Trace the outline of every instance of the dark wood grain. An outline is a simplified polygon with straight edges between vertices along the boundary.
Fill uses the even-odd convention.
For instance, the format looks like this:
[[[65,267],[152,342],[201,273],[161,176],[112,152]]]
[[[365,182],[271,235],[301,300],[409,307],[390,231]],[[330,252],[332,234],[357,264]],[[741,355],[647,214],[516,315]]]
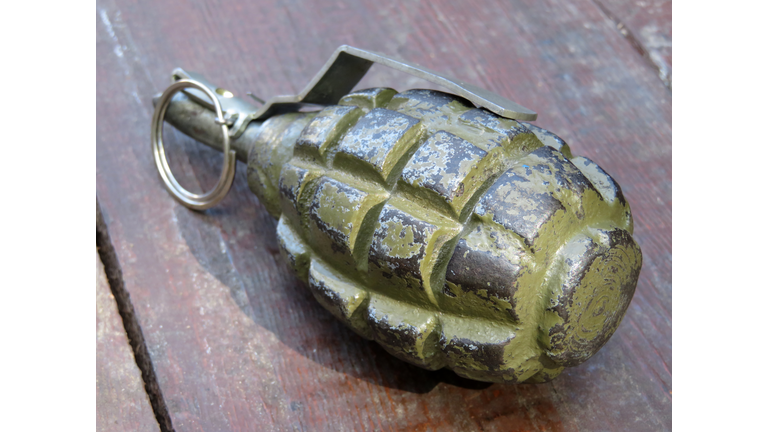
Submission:
[[[96,259],[96,386],[97,416],[96,423],[98,431],[160,431],[147,397],[141,375],[136,363],[119,315],[115,301],[110,290],[102,264],[97,254]]]
[[[97,3],[97,194],[174,428],[180,430],[670,430],[671,418],[671,95],[656,73],[594,2],[577,0],[494,2],[311,2],[307,1],[222,3],[101,0]],[[166,87],[172,67],[183,66],[239,93],[250,91],[265,97],[299,91],[338,45],[345,43],[395,55],[493,90],[539,112],[539,125],[563,136],[575,153],[594,159],[620,183],[635,215],[635,236],[643,250],[644,265],[635,297],[618,332],[596,356],[546,385],[491,385],[460,379],[450,371],[427,372],[401,362],[339,324],[288,271],[277,251],[274,221],[247,188],[242,164],[231,193],[219,206],[203,213],[191,212],[175,203],[162,187],[153,165],[148,141],[152,95]],[[169,131],[171,161],[183,184],[208,187],[215,183],[222,158],[215,152]],[[421,81],[375,66],[360,86],[386,85],[401,89],[424,86]]]

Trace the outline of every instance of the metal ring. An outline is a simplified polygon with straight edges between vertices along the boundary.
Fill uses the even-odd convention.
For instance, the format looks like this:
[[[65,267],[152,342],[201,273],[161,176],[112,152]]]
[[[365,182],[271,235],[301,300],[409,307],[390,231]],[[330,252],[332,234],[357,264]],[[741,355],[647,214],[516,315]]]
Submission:
[[[175,82],[164,91],[158,102],[153,116],[151,130],[151,139],[152,149],[157,168],[166,188],[173,197],[186,207],[196,210],[205,210],[215,205],[225,197],[230,189],[234,179],[236,163],[236,153],[230,150],[230,142],[228,126],[225,124],[221,124],[223,139],[223,149],[224,157],[221,175],[217,183],[213,189],[203,194],[194,194],[182,187],[175,178],[168,163],[163,143],[163,125],[166,112],[172,97],[175,93],[185,88],[196,88],[206,93],[213,103],[217,118],[225,119],[220,103],[213,92],[207,87],[196,81],[188,79],[183,79]]]

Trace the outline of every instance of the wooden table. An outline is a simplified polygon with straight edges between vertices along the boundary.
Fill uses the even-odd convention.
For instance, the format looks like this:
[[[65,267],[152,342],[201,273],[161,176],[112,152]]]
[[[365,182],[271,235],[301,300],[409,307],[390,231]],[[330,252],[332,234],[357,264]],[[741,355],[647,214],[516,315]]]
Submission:
[[[114,351],[128,339],[111,339],[99,349],[99,428],[104,430],[159,429],[182,431],[275,430],[511,430],[659,431],[671,429],[671,1],[581,0],[334,2],[287,1],[237,2],[97,0],[97,198],[103,217],[97,243],[133,350]],[[242,164],[230,195],[217,207],[198,214],[178,205],[164,190],[154,168],[148,139],[153,95],[165,89],[175,66],[203,73],[209,80],[242,94],[249,90],[262,97],[297,93],[341,43],[398,56],[492,90],[539,112],[538,124],[562,136],[576,153],[595,160],[619,181],[634,212],[636,237],[645,257],[637,292],[622,325],[604,348],[585,364],[568,370],[552,383],[537,385],[491,385],[462,379],[449,371],[428,372],[394,359],[375,343],[364,340],[337,322],[288,271],[278,252],[274,221],[247,187]],[[184,185],[208,189],[218,176],[222,156],[166,127],[172,166]],[[400,73],[376,65],[359,86],[433,87]],[[97,313],[118,334],[120,330],[112,298],[103,293]],[[108,389],[131,388],[125,395]]]

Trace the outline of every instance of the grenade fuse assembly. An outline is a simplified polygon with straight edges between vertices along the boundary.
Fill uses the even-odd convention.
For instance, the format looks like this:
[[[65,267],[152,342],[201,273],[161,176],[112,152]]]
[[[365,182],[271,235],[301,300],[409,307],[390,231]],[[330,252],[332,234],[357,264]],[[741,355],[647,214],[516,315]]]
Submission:
[[[286,261],[324,307],[362,337],[374,340],[397,358],[430,370],[448,367],[461,376],[488,382],[548,382],[568,367],[584,362],[605,344],[620,323],[634,294],[643,258],[632,236],[632,215],[619,186],[604,170],[587,158],[574,156],[560,137],[524,121],[535,120],[536,114],[502,97],[412,64],[343,45],[300,95],[275,97],[258,109],[196,75],[176,69],[173,84],[158,100],[152,131],[154,156],[166,187],[181,202],[194,209],[208,208],[224,196],[232,182],[236,158],[247,163],[249,187],[277,220],[277,236]],[[162,123],[164,119],[186,134],[226,153],[220,183],[208,194],[196,195],[183,190],[170,173],[162,145]],[[427,90],[396,91],[387,87],[350,91],[375,61],[441,85],[456,94]],[[299,111],[308,104],[325,106],[317,112]]]

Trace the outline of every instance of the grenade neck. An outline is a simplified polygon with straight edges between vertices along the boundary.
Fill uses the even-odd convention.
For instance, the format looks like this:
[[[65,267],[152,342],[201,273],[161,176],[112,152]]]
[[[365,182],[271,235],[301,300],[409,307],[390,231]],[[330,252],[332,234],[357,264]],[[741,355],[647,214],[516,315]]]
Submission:
[[[215,122],[216,114],[206,106],[193,99],[183,92],[179,92],[173,98],[167,109],[165,120],[181,132],[190,137],[205,144],[221,152],[223,146],[221,134],[221,127]],[[235,151],[238,161],[247,162],[249,153],[261,128],[263,121],[250,121],[243,132],[236,137],[230,137],[230,147]],[[153,98],[153,105],[157,103],[159,95]]]

